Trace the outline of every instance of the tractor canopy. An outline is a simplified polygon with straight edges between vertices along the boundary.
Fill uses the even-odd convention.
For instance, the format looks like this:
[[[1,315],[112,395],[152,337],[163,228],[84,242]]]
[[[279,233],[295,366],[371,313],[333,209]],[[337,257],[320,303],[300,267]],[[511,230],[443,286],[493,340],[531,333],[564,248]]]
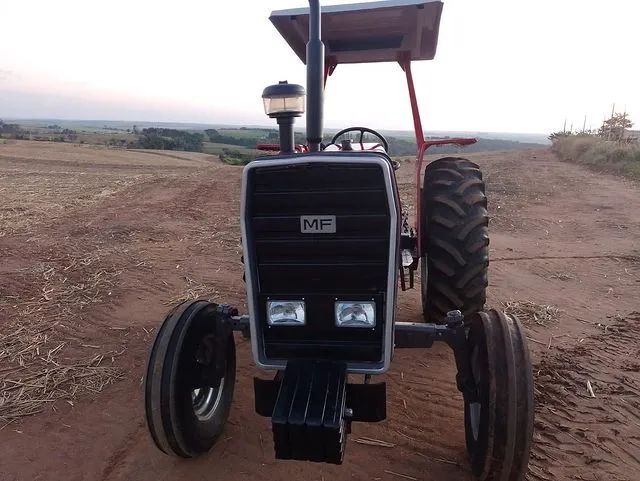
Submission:
[[[326,64],[333,65],[353,63],[390,62],[412,60],[430,60],[434,58],[436,51],[441,13],[443,5],[441,1],[419,0],[386,0],[374,2],[340,5],[323,7],[321,35],[325,48]],[[306,46],[309,36],[309,8],[298,8],[271,12],[270,20],[301,60],[306,64]]]

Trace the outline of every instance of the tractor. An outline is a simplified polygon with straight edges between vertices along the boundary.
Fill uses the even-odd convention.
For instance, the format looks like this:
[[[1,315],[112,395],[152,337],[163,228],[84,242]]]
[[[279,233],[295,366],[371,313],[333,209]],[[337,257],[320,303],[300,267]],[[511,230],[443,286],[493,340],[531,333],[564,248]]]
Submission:
[[[144,383],[146,420],[152,440],[166,454],[189,458],[208,452],[219,439],[230,411],[234,390],[236,362],[234,332],[250,339],[254,364],[274,375],[253,378],[256,414],[271,418],[275,458],[342,464],[353,422],[382,422],[386,417],[386,383],[371,380],[389,370],[395,348],[423,349],[444,341],[452,350],[457,372],[456,384],[463,398],[465,438],[471,472],[479,480],[522,480],[526,474],[533,429],[533,379],[525,332],[516,318],[485,307],[489,248],[487,200],[480,166],[460,157],[445,157],[423,165],[428,147],[445,144],[469,145],[476,139],[452,138],[425,141],[411,70],[412,61],[434,59],[443,4],[433,0],[399,0],[321,7],[318,0],[310,0],[308,8],[274,11],[270,20],[306,67],[307,87],[281,82],[266,88],[262,95],[265,113],[279,124],[279,145],[260,145],[261,149],[277,151],[246,164],[242,176],[240,218],[248,314],[240,314],[237,308],[204,300],[188,301],[173,308],[159,328],[151,350]],[[417,145],[414,223],[400,201],[396,172],[400,165],[389,156],[389,144],[382,134],[367,127],[351,127],[338,132],[328,143],[323,134],[323,104],[325,83],[341,63],[397,62],[406,75]],[[419,271],[424,320],[396,322],[397,291],[411,289]],[[294,143],[294,120],[306,113],[306,145]]]

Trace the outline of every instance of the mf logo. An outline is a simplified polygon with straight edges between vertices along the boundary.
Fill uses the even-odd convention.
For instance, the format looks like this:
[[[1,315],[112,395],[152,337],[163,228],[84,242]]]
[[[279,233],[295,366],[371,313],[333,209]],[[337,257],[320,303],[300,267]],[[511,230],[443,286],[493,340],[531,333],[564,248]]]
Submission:
[[[323,216],[300,216],[300,227],[302,233],[336,233],[336,216],[328,215]]]

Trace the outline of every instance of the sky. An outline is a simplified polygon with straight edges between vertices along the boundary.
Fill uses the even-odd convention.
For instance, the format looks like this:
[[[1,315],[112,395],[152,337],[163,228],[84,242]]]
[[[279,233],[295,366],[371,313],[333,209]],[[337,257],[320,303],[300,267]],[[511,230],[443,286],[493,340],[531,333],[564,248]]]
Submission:
[[[105,2],[82,0],[0,0],[0,118],[39,118],[133,120],[271,125],[262,108],[261,95],[264,86],[284,80],[305,85],[305,68],[268,20],[271,10],[306,6],[305,0],[179,0],[112,0]],[[561,129],[564,122],[581,128],[586,115],[588,126],[597,127],[615,102],[617,110],[626,110],[640,126],[640,1],[626,0],[445,0],[436,60],[415,63],[413,68],[424,129],[493,132],[548,132]],[[325,125],[331,129],[362,124],[384,130],[411,130],[412,122],[404,75],[397,64],[339,65],[326,88]],[[326,0],[324,5],[344,3]]]

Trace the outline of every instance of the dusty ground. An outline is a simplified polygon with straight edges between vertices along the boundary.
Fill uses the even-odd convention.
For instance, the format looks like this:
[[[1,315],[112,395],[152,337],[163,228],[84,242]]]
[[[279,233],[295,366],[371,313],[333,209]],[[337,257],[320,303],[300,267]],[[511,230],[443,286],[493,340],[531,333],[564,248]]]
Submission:
[[[19,142],[0,146],[0,349],[0,439],[0,480],[88,480],[263,479],[470,480],[465,456],[460,396],[455,389],[451,354],[441,346],[428,351],[397,352],[392,370],[385,376],[389,389],[389,420],[377,425],[355,425],[345,463],[341,467],[274,460],[269,421],[254,414],[251,377],[259,372],[251,364],[248,342],[238,339],[239,372],[233,409],[224,438],[207,457],[190,461],[172,459],[156,451],[147,433],[142,414],[141,380],[151,337],[170,304],[188,296],[207,295],[244,307],[239,241],[238,208],[240,168],[222,165],[213,157],[199,154],[128,152],[42,143]],[[490,306],[533,304],[552,306],[549,318],[525,319],[535,364],[537,410],[535,439],[529,473],[530,480],[637,480],[640,467],[640,191],[636,185],[557,161],[545,150],[471,155],[483,167],[488,184],[492,224]],[[419,293],[413,290],[400,296],[399,321],[420,320]],[[412,163],[400,169],[402,197],[412,200]],[[395,447],[378,447],[357,443],[360,436],[384,440]],[[57,372],[57,382],[37,377],[38,368]],[[10,399],[15,410],[8,412],[6,399]],[[595,399],[586,389],[589,380]]]

